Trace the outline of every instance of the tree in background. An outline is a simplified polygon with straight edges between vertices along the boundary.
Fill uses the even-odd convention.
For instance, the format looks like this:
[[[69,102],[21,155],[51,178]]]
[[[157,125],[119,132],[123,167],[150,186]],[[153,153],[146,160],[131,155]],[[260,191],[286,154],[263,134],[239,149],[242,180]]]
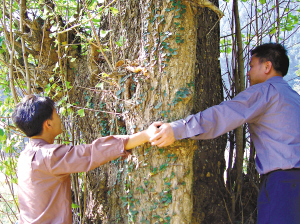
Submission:
[[[132,133],[145,128],[154,121],[173,121],[205,109],[222,101],[224,92],[227,100],[245,88],[245,68],[250,44],[255,45],[261,43],[263,36],[276,36],[279,42],[281,27],[291,27],[290,15],[294,15],[295,9],[281,15],[278,9],[278,17],[287,19],[273,22],[275,31],[262,26],[266,13],[270,3],[256,2],[255,14],[249,14],[252,21],[241,29],[238,13],[238,2],[234,2],[232,34],[221,38],[221,52],[231,53],[232,59],[228,64],[229,89],[222,82],[219,59],[220,53],[219,19],[223,15],[214,6],[219,2],[181,1],[140,0],[86,1],[44,1],[34,2],[22,0],[18,3],[4,0],[1,6],[0,48],[1,84],[5,98],[1,104],[1,162],[0,169],[4,176],[8,192],[1,193],[1,215],[8,222],[15,223],[18,213],[15,192],[17,180],[15,171],[18,154],[24,145],[22,134],[11,125],[10,116],[15,104],[26,94],[32,93],[50,96],[56,101],[64,123],[64,132],[57,141],[64,144],[74,144],[88,143],[100,136]],[[134,149],[131,156],[123,161],[119,159],[87,173],[72,174],[73,223],[232,223],[236,222],[253,223],[256,217],[256,198],[259,179],[254,166],[255,150],[250,146],[250,156],[244,160],[244,152],[249,151],[250,141],[245,126],[216,139],[207,141],[182,140],[166,148],[152,147],[148,144]],[[225,165],[224,153],[227,140],[230,149],[229,158]],[[255,34],[249,29],[256,24]],[[227,165],[226,182],[223,175]],[[295,16],[292,24],[298,24]]]

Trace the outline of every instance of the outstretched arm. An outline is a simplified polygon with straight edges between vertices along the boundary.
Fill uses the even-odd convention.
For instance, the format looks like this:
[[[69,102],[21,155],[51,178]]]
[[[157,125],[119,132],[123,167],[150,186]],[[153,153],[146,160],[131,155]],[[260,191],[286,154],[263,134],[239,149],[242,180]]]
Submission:
[[[256,122],[262,114],[264,114],[266,110],[278,97],[277,90],[269,84],[264,85],[260,83],[259,85],[255,85],[238,94],[236,97],[229,101],[225,101],[218,105],[213,106],[196,114],[190,115],[184,119],[177,120],[170,123],[162,124],[159,128],[161,131],[149,139],[152,144],[161,147],[167,146],[171,144],[176,140],[190,138],[198,140],[215,138],[227,132],[236,128],[245,123],[249,123]]]

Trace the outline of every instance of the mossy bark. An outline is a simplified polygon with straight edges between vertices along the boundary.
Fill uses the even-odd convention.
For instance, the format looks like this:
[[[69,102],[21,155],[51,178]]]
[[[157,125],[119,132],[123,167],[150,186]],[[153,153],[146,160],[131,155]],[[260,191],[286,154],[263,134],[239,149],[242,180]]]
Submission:
[[[121,95],[128,103],[141,102],[134,106],[124,103],[124,109],[129,112],[125,118],[126,127],[128,132],[143,130],[154,121],[160,120],[168,122],[183,118],[222,101],[222,87],[219,63],[219,26],[213,27],[218,20],[217,15],[212,12],[202,10],[195,5],[185,1],[180,5],[173,5],[173,1],[149,1],[128,1],[126,6],[121,11],[124,31],[128,40],[125,50],[125,55],[147,69],[147,77],[138,77],[134,74],[125,80],[121,80],[121,85],[125,90]],[[202,141],[186,140],[178,141],[169,147],[163,148],[151,147],[149,143],[132,150],[132,155],[125,161],[115,161],[89,173],[88,175],[90,196],[88,214],[90,222],[113,223],[220,223],[225,222],[227,216],[223,201],[224,185],[223,179],[225,138],[209,141]],[[135,82],[136,78],[142,78],[142,82]],[[134,24],[129,23],[134,17]]]

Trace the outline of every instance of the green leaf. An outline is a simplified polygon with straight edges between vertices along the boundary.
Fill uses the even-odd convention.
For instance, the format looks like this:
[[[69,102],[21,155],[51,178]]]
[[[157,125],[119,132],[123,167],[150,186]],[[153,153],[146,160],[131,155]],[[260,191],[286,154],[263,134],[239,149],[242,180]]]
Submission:
[[[79,205],[72,203],[71,208],[75,209],[80,207],[79,206]]]
[[[89,5],[89,9],[91,10],[95,10],[98,3],[96,2],[98,1],[93,0],[92,1]]]
[[[92,21],[95,23],[100,23],[101,21],[101,19],[93,19]]]
[[[110,30],[101,30],[100,33],[100,37],[103,38],[110,32],[112,31]]]
[[[158,109],[161,107],[162,103],[161,101],[160,103],[159,103],[153,108]]]
[[[73,87],[69,84],[71,83],[67,81],[66,82],[67,89],[71,89]]]
[[[101,76],[104,77],[109,77],[109,75],[108,74],[103,72],[102,74],[101,72]]]
[[[122,206],[124,207],[128,205],[128,204],[127,200],[125,203],[124,201]]]
[[[51,87],[49,82],[46,86],[45,91],[46,94],[49,95],[51,90]]]
[[[123,46],[126,40],[125,37],[121,36],[120,37],[119,41],[116,42],[116,43],[119,47]]]
[[[270,31],[269,34],[275,34],[276,32],[276,28],[273,27]]]
[[[81,109],[77,111],[78,115],[80,115],[80,117],[84,117],[85,115],[84,109]]]
[[[99,83],[94,87],[99,88],[101,88],[103,91],[104,87],[104,83],[102,82],[100,83]]]
[[[118,9],[113,7],[110,7],[111,12],[115,15],[119,13]]]

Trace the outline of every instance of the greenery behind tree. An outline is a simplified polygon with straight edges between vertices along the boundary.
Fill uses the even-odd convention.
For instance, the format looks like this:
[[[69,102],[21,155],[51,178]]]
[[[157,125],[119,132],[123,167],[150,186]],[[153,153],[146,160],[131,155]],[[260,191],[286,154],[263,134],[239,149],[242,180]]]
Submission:
[[[201,7],[205,3],[198,1],[123,0],[101,1],[59,0],[53,1],[24,1],[16,2],[3,0],[1,4],[0,49],[0,82],[3,98],[0,105],[1,119],[0,123],[1,155],[0,171],[3,177],[0,195],[0,215],[2,223],[15,223],[18,216],[17,182],[16,167],[18,156],[26,143],[23,134],[14,127],[10,117],[14,107],[24,95],[32,93],[48,96],[55,100],[63,121],[64,133],[59,136],[58,143],[75,145],[89,143],[97,137],[118,134],[128,134],[145,128],[154,121],[162,120],[168,122],[185,117],[232,98],[247,87],[246,74],[250,58],[249,52],[254,46],[271,41],[285,44],[299,29],[299,1],[240,1],[222,2],[223,19],[231,28],[226,36],[220,36],[219,18],[217,13],[210,9]],[[182,140],[166,148],[151,147],[149,143],[132,150],[132,155],[124,161],[118,159],[88,173],[72,174],[73,223],[254,223],[256,219],[256,201],[260,179],[255,169],[255,151],[245,125],[216,139],[204,141]],[[219,54],[225,55],[227,68],[220,69]],[[243,7],[247,9],[245,14],[238,14]],[[212,1],[217,7],[219,2]]]

